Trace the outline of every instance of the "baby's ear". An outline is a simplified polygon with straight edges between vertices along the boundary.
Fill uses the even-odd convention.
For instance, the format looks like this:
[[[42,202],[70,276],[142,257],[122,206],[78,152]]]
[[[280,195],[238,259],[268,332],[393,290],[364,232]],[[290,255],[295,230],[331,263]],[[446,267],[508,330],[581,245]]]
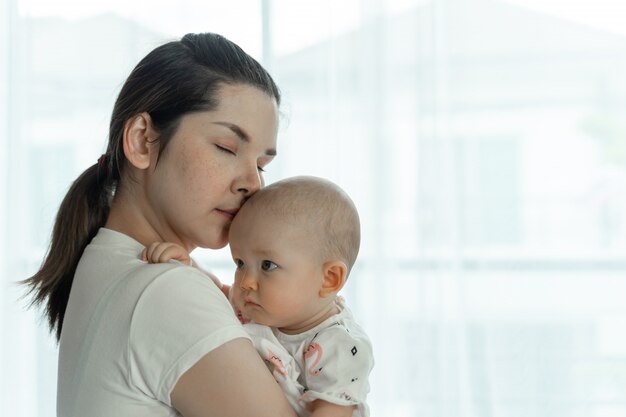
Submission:
[[[328,261],[323,266],[323,270],[324,274],[322,286],[319,292],[320,297],[324,298],[329,296],[334,295],[340,291],[344,285],[347,275],[347,267],[345,263],[341,261]]]

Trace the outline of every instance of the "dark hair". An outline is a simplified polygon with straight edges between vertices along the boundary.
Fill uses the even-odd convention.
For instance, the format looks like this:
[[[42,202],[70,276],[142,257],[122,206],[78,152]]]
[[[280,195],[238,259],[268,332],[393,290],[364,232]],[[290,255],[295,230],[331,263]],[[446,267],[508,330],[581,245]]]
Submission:
[[[219,87],[225,84],[246,84],[257,88],[266,93],[280,104],[280,92],[268,72],[255,60],[234,43],[216,33],[186,34],[181,40],[167,43],[156,48],[138,63],[125,82],[115,103],[111,119],[107,151],[96,163],[83,172],[72,184],[61,204],[54,225],[48,252],[38,272],[22,282],[29,286],[28,294],[34,294],[32,304],[37,305],[45,304],[45,311],[51,331],[60,339],[64,316],[76,268],[85,248],[108,219],[110,202],[126,165],[122,142],[125,123],[134,116],[146,111],[150,115],[152,124],[159,135],[160,152],[164,151],[170,139],[176,131],[183,116],[192,112],[212,110],[219,104],[217,94]]]

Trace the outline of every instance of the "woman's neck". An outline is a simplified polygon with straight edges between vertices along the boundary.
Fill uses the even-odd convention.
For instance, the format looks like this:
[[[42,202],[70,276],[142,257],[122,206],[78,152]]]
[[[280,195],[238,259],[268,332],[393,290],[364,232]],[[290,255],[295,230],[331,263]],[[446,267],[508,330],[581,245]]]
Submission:
[[[159,234],[146,216],[146,211],[142,209],[142,204],[137,199],[129,198],[128,193],[121,190],[113,199],[107,221],[105,227],[112,230],[128,235],[145,246],[157,241],[164,241],[165,238]]]

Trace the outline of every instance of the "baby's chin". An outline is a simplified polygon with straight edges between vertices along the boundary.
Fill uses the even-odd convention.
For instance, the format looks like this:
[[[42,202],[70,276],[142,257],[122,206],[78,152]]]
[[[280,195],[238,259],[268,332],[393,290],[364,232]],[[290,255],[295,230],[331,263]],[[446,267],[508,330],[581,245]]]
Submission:
[[[236,308],[235,309],[235,310],[237,317],[242,324],[253,323],[270,327],[279,327],[275,325],[277,324],[276,323],[272,323],[262,319],[258,319],[258,320],[251,316],[244,313],[242,309]]]
[[[246,324],[251,322],[250,318],[247,317],[243,315],[242,311],[240,309],[236,309],[235,311],[237,317],[242,324]]]

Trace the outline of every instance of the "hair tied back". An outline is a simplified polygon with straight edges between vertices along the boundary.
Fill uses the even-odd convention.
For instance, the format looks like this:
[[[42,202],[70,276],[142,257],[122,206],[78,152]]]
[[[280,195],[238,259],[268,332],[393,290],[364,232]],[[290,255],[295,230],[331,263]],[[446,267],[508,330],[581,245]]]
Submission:
[[[107,155],[103,154],[98,158],[97,162],[98,174],[98,178],[99,180],[103,180],[107,178],[108,177],[109,159]]]

